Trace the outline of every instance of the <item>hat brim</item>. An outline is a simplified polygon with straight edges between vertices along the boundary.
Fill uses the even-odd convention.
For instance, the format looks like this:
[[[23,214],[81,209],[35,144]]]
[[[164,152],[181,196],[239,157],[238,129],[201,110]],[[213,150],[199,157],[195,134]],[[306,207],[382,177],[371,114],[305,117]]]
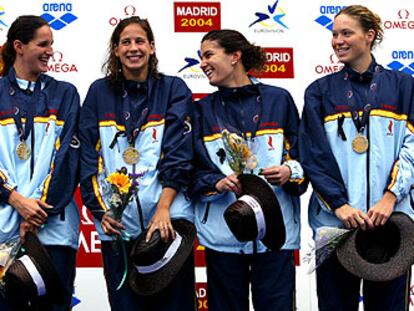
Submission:
[[[278,251],[283,245],[285,243],[286,235],[285,227],[283,217],[279,203],[276,196],[271,187],[265,180],[258,176],[253,174],[242,174],[238,176],[238,178],[241,184],[243,195],[250,195],[258,199],[261,203],[266,225],[266,234],[261,240],[265,246],[274,251]]]
[[[46,287],[46,299],[59,305],[63,304],[65,302],[67,294],[63,286],[56,269],[47,251],[35,234],[31,232],[27,232],[25,236],[25,242],[23,245],[25,252],[30,258],[42,277]],[[29,284],[26,275],[29,277],[31,282],[31,278],[23,264],[17,261],[12,264],[6,273],[6,290],[8,294],[14,296],[16,295],[22,297],[22,288],[14,288],[18,284],[26,286]],[[30,300],[37,297],[37,293],[32,289],[28,289],[29,291],[26,298]],[[9,278],[11,287],[7,288],[7,281]]]
[[[360,229],[355,230],[350,236],[336,251],[339,262],[343,265],[343,267],[356,276],[366,280],[378,282],[392,280],[406,273],[414,262],[414,223],[409,216],[402,213],[394,213],[387,221],[395,224],[399,231],[400,237],[400,245],[396,253],[387,262],[381,263],[372,263],[363,258],[358,252],[356,242]]]
[[[134,264],[132,263],[129,265],[128,280],[130,286],[135,293],[139,295],[146,296],[155,294],[161,291],[167,287],[177,274],[193,250],[196,233],[195,227],[189,220],[182,219],[171,220],[173,228],[182,236],[182,242],[176,253],[169,263],[155,272],[146,274],[139,273]],[[137,239],[136,244],[145,237],[147,230],[145,230]]]

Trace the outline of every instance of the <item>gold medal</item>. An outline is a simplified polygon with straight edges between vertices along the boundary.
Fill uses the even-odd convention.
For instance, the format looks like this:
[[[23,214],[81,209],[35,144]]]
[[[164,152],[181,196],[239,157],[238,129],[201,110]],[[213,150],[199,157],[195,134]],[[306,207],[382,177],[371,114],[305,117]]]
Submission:
[[[24,141],[23,141],[19,143],[16,148],[16,153],[19,159],[23,160],[27,160],[30,156],[31,155],[31,151],[29,145]]]
[[[369,142],[367,138],[363,135],[361,133],[357,133],[359,134],[353,139],[352,144],[352,149],[357,153],[364,153],[368,150]]]
[[[124,151],[122,155],[124,162],[131,165],[139,163],[138,162],[140,157],[140,153],[139,152],[136,148],[129,146]]]

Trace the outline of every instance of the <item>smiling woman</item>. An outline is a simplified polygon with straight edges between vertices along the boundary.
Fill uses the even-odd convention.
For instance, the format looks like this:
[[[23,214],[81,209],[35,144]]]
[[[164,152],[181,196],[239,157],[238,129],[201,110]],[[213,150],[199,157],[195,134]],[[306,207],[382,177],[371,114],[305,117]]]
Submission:
[[[336,15],[333,26],[332,47],[339,60],[345,65],[343,69],[313,82],[306,90],[303,117],[300,129],[300,148],[302,163],[315,191],[310,201],[309,214],[310,225],[315,232],[323,226],[363,230],[380,231],[394,212],[402,212],[413,217],[413,211],[408,198],[414,175],[414,135],[413,130],[414,114],[413,97],[414,85],[412,77],[402,72],[388,70],[377,63],[372,53],[373,48],[382,41],[383,35],[380,17],[362,5],[352,5],[344,8]],[[332,256],[316,269],[318,302],[320,310],[332,310],[332,306],[342,306],[342,310],[358,310],[361,282],[362,282],[364,310],[408,310],[408,285],[411,273],[407,271],[389,282],[367,282],[342,267],[336,256]],[[395,128],[401,129],[388,135]],[[377,247],[376,254],[382,253]]]
[[[147,20],[134,16],[121,21],[113,31],[104,68],[107,77],[96,81],[91,85],[82,108],[80,121],[81,157],[81,189],[84,205],[92,211],[102,245],[103,264],[111,310],[194,310],[195,299],[194,278],[194,259],[191,253],[180,254],[181,261],[175,264],[175,273],[161,282],[150,277],[164,274],[161,269],[165,263],[159,256],[152,267],[146,258],[143,267],[129,266],[127,257],[133,246],[133,240],[141,241],[143,245],[172,245],[178,253],[181,248],[181,238],[172,224],[184,221],[192,228],[193,212],[192,203],[184,197],[184,192],[188,187],[192,165],[192,135],[191,131],[192,109],[191,92],[181,79],[160,74],[157,69],[154,35]],[[110,210],[110,203],[113,196],[106,183],[107,177],[119,170],[129,171],[133,185],[139,184],[138,190],[126,203],[121,217],[115,218]],[[143,277],[155,285],[142,290],[142,285],[137,279],[136,268],[155,272]],[[114,250],[112,240],[122,240],[121,247]]]
[[[19,16],[10,26],[7,36],[7,41],[3,46],[1,58],[3,65],[0,83],[0,118],[4,126],[0,126],[0,136],[3,142],[0,147],[0,209],[2,213],[0,220],[0,243],[5,243],[18,236],[24,243],[27,232],[34,232],[38,236],[51,258],[60,278],[52,287],[66,293],[59,302],[49,292],[42,290],[42,281],[49,288],[46,280],[35,279],[39,295],[32,295],[30,289],[22,287],[19,297],[11,297],[6,295],[6,299],[0,298],[0,310],[66,310],[70,308],[75,272],[75,261],[78,244],[79,215],[76,204],[72,197],[74,189],[78,182],[77,175],[79,148],[72,143],[76,138],[78,116],[80,108],[79,96],[75,87],[67,82],[59,81],[45,74],[49,60],[53,54],[53,34],[46,21],[37,16]],[[21,262],[27,264],[22,255]]]

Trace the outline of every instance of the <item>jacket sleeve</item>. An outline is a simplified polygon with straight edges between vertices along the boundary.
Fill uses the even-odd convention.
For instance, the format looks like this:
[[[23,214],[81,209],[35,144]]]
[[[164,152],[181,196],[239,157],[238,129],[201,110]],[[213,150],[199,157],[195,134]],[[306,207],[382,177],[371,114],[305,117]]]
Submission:
[[[408,113],[405,130],[403,141],[397,158],[392,168],[389,176],[386,190],[391,191],[397,198],[397,202],[398,202],[405,198],[414,183],[414,95],[413,91],[414,89],[414,79],[409,77],[412,86],[406,86],[402,85],[401,88],[404,89],[402,101],[407,102],[410,108]]]
[[[284,131],[284,147],[282,164],[288,166],[291,171],[291,175],[289,180],[283,187],[287,192],[294,195],[298,195],[302,194],[306,191],[308,182],[304,175],[304,172],[299,161],[298,139],[299,123],[299,116],[297,108],[290,94],[287,92],[285,99],[287,102],[287,113],[286,117],[287,119]]]
[[[74,192],[79,180],[78,168],[80,143],[77,134],[80,106],[80,102],[79,95],[75,88],[71,86],[63,96],[64,100],[63,107],[69,107],[65,119],[63,129],[56,145],[56,153],[51,165],[51,170],[44,183],[41,200],[53,206],[53,209],[47,210],[48,214],[58,214],[67,206],[72,199]]]
[[[337,163],[329,144],[324,128],[322,110],[322,96],[318,82],[316,81],[308,87],[305,93],[305,102],[303,114],[299,132],[299,146],[301,163],[304,170],[311,182],[314,189],[325,204],[327,208],[333,210],[349,202],[346,188]]]
[[[81,109],[79,125],[79,138],[81,143],[80,156],[80,187],[83,203],[91,212],[95,218],[101,220],[104,213],[108,208],[105,204],[98,183],[99,165],[100,161],[99,146],[99,131],[98,116],[96,108],[97,102],[96,89],[91,86],[86,97]]]
[[[192,96],[191,92],[184,82],[178,78],[174,78],[172,83],[171,96],[166,115],[164,135],[162,145],[162,157],[159,164],[159,177],[163,187],[169,187],[178,191],[186,192],[191,181],[193,151],[192,140],[192,121],[193,117],[192,108]]]
[[[11,192],[16,186],[17,185],[12,185],[9,183],[9,179],[5,170],[2,170],[0,167],[0,203],[8,204],[8,200]]]
[[[203,143],[203,135],[201,126],[202,122],[202,114],[200,104],[195,104],[194,138],[194,150],[195,154],[194,161],[194,165],[195,169],[194,174],[192,187],[190,192],[192,196],[203,196],[208,195],[212,198],[216,198],[217,191],[215,188],[215,184],[220,180],[226,177],[214,164],[211,160]]]

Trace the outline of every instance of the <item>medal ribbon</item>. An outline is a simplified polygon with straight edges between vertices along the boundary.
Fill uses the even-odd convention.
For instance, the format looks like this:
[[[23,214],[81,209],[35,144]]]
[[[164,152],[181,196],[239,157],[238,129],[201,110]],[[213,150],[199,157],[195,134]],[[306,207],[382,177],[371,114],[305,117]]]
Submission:
[[[137,138],[140,132],[142,125],[144,125],[150,113],[150,110],[146,104],[141,112],[141,115],[135,127],[133,126],[129,96],[125,88],[124,87],[122,99],[123,115],[123,119],[125,127],[125,131],[127,136],[127,140],[130,146],[134,146]],[[149,99],[147,93],[147,104]]]
[[[369,89],[366,96],[368,103],[363,107],[361,116],[359,116],[358,107],[355,101],[355,97],[352,90],[352,85],[348,74],[346,71],[344,76],[345,88],[346,92],[345,93],[347,99],[348,105],[351,110],[351,114],[353,122],[358,133],[363,133],[368,122],[370,112],[375,105],[377,101],[377,91],[380,80],[380,74],[382,71],[382,67],[376,64],[374,71],[373,77],[370,84]]]

